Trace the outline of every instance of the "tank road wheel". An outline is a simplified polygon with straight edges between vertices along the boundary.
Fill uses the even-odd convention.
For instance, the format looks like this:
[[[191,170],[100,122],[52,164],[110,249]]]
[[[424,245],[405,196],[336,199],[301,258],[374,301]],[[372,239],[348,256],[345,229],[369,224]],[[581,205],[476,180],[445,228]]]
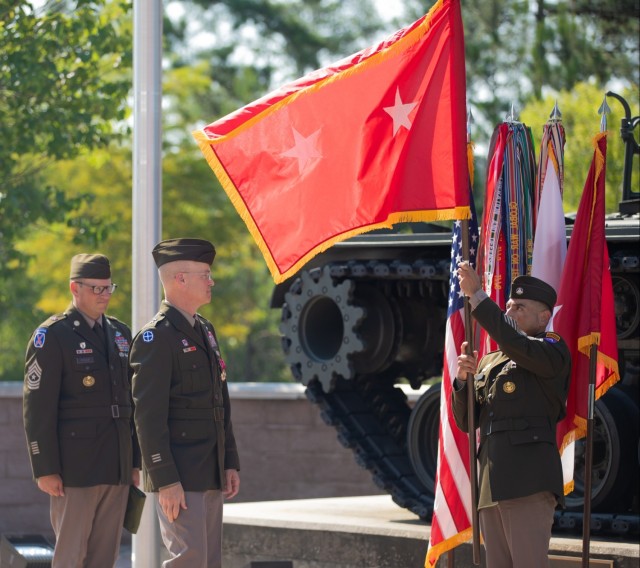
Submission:
[[[437,461],[440,414],[440,405],[441,383],[437,383],[430,387],[418,400],[412,410],[407,427],[407,449],[412,466],[417,476],[430,492],[434,493]]]
[[[637,332],[640,321],[640,292],[636,284],[627,277],[618,275],[612,276],[615,305],[615,312],[617,332],[618,339],[625,339],[632,336]]]
[[[351,301],[355,284],[350,279],[335,284],[326,265],[322,270],[303,271],[299,278],[285,295],[280,331],[283,336],[283,345],[286,361],[290,366],[294,377],[306,386],[314,379],[318,379],[322,385],[325,392],[330,392],[336,377],[353,378],[354,372],[351,357],[363,349],[363,343],[355,332],[355,327],[364,316],[364,309],[352,305]]]
[[[597,511],[614,511],[625,501],[630,507],[637,484],[639,465],[628,457],[632,455],[638,436],[638,408],[633,400],[621,389],[614,387],[596,402],[594,416],[593,456],[592,467],[592,510]],[[576,442],[575,451],[574,491],[565,497],[568,510],[582,510],[584,503],[584,479],[586,446],[584,438]]]

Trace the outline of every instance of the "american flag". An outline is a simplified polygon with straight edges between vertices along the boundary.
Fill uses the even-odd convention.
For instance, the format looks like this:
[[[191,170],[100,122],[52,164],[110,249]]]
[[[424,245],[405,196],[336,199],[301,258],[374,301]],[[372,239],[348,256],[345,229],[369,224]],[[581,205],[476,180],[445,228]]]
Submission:
[[[469,454],[468,435],[456,427],[451,410],[451,400],[452,384],[457,372],[457,358],[460,352],[460,347],[465,338],[464,312],[463,314],[464,296],[460,289],[456,272],[458,263],[462,260],[462,221],[456,221],[453,227],[448,305],[442,383],[441,390],[439,439],[437,472],[435,486],[435,501],[429,546],[425,566],[429,568],[434,567],[440,555],[471,538],[471,492],[469,480]],[[472,217],[469,221],[469,260],[475,267],[478,244],[478,224],[472,194],[470,204]]]

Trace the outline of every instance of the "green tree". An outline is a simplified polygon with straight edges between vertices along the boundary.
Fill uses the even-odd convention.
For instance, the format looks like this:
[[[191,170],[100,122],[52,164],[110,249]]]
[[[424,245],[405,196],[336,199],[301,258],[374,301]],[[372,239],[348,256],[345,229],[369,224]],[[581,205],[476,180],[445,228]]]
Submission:
[[[23,260],[13,247],[14,242],[40,220],[47,222],[63,219],[66,212],[76,207],[78,203],[66,200],[64,194],[43,183],[37,174],[53,160],[75,157],[82,149],[104,146],[114,137],[114,121],[122,121],[127,115],[126,95],[129,89],[129,79],[124,72],[130,67],[130,36],[115,24],[126,9],[125,5],[107,0],[79,1],[73,7],[61,2],[51,2],[36,10],[30,1],[0,0],[0,133],[3,143],[0,147],[0,209],[2,244],[0,251],[0,278]],[[92,232],[88,223],[80,229],[85,232]]]
[[[604,91],[592,84],[580,83],[575,85],[571,91],[562,91],[558,93],[557,98],[549,96],[542,100],[533,100],[522,111],[521,120],[531,127],[535,139],[538,144],[542,136],[542,127],[554,106],[556,100],[561,111],[566,135],[564,182],[564,208],[567,213],[577,211],[594,150],[593,141],[594,137],[600,130],[600,118],[597,112],[604,97]],[[608,97],[608,103],[612,111],[608,118],[606,185],[606,213],[618,212],[618,204],[622,197],[622,188],[624,153],[624,145],[619,133],[620,120],[625,114],[618,101]],[[633,117],[639,114],[638,102],[634,96],[637,92],[637,88],[620,93],[630,104]],[[639,187],[637,157],[631,187],[635,190]]]
[[[128,115],[126,98],[130,83],[126,73],[130,65],[130,31],[119,25],[128,8],[126,3],[113,0],[79,0],[73,3],[53,0],[43,4],[22,0],[0,0],[0,181],[0,306],[3,316],[0,326],[0,341],[3,346],[0,362],[0,378],[19,378],[22,374],[22,360],[25,344],[36,320],[43,316],[36,306],[39,296],[48,292],[30,280],[26,271],[31,251],[15,245],[36,228],[56,223],[68,224],[72,240],[94,245],[103,237],[104,227],[97,216],[69,216],[85,203],[91,203],[90,185],[85,187],[85,193],[71,198],[59,187],[47,181],[46,168],[57,160],[72,158],[87,148],[99,148],[117,138],[116,126]]]
[[[464,24],[467,79],[467,97],[485,137],[489,137],[494,125],[505,118],[512,104],[519,110],[533,98],[539,100],[550,92],[569,91],[578,83],[590,80],[604,86],[613,81],[623,82],[627,87],[640,84],[639,65],[640,8],[637,0],[534,0],[483,0],[475,2],[462,2],[462,13]],[[406,0],[405,18],[417,18],[430,8],[432,0]]]

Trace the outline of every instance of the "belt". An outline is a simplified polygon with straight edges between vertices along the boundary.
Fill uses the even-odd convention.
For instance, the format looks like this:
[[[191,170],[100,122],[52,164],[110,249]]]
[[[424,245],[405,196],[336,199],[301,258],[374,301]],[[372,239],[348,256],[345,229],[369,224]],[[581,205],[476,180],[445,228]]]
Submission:
[[[221,422],[224,421],[224,407],[213,407],[215,408],[202,409],[198,408],[194,409],[188,408],[171,408],[169,411],[169,419],[183,419],[187,420],[192,419],[212,419],[217,422]]]
[[[102,418],[106,417],[119,418],[131,418],[132,414],[132,407],[128,406],[110,405],[112,406],[90,407],[63,407],[59,408],[59,418],[63,420],[79,418]]]
[[[539,416],[537,417],[533,417],[511,418],[499,420],[493,420],[483,428],[483,435],[487,436],[497,432],[506,431],[512,431],[525,430],[532,427],[549,427],[550,423],[548,417],[544,416]]]

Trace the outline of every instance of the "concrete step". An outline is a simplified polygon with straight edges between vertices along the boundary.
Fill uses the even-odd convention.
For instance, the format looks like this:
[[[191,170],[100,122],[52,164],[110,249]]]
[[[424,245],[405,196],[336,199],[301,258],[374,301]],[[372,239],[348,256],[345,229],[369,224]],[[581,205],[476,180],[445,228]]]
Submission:
[[[267,568],[270,562],[288,563],[293,568],[421,568],[424,564],[430,533],[430,526],[408,511],[397,506],[388,495],[364,497],[350,497],[226,504],[224,512],[224,538],[223,551],[225,568]],[[640,548],[637,542],[631,543],[613,539],[601,540],[591,538],[590,563],[593,568],[638,568],[640,559]],[[553,537],[551,542],[550,555],[552,568],[567,568],[580,566],[582,538]],[[455,568],[473,567],[471,545],[466,542],[455,549]],[[442,556],[438,566],[446,567],[446,558]]]

